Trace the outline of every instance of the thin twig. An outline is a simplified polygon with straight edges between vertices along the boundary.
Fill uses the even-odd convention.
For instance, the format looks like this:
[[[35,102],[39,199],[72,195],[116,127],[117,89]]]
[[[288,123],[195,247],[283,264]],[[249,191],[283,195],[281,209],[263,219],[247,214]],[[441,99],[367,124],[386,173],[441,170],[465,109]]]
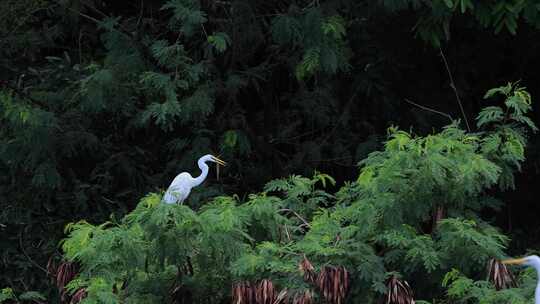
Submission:
[[[141,21],[143,16],[144,2],[145,1],[141,0],[141,7],[140,14],[138,19],[137,24],[136,26],[138,27]]]
[[[440,53],[446,68],[450,81],[450,85],[454,92],[459,106],[464,120],[468,131],[471,132],[471,128],[470,127],[460,98],[450,69],[447,60],[441,47],[439,47]]]
[[[303,225],[304,225],[311,228],[311,225],[302,217],[296,212],[294,210],[288,209],[281,209],[277,211],[280,212],[290,212],[292,213],[304,223]]]
[[[81,12],[79,12],[71,8],[67,8],[70,10],[74,12],[79,14],[79,15],[88,19],[98,24],[102,23],[101,22],[101,21],[95,18]]]
[[[93,10],[102,16],[106,18],[110,18],[107,14],[100,10],[98,8],[87,3],[82,2],[84,3],[82,4],[89,8]]]
[[[418,107],[424,110],[428,111],[445,116],[446,117],[452,122],[454,121],[452,117],[448,114],[422,105],[416,103],[410,100],[405,98],[404,100],[408,103]]]
[[[306,136],[313,135],[313,134],[324,130],[326,127],[325,128],[321,128],[316,130],[312,130],[289,138],[274,138],[269,140],[270,143],[288,142],[289,142],[292,140],[300,138]]]
[[[67,8],[72,11],[76,13],[83,17],[88,19],[94,22],[99,25],[100,24],[103,22],[93,17],[79,11],[77,11],[71,8]],[[113,26],[112,30],[114,30],[118,32],[119,33],[130,36],[131,37],[134,35],[131,33],[120,24],[118,24],[118,27],[122,30],[115,29]],[[103,16],[106,18],[111,18],[106,15]]]

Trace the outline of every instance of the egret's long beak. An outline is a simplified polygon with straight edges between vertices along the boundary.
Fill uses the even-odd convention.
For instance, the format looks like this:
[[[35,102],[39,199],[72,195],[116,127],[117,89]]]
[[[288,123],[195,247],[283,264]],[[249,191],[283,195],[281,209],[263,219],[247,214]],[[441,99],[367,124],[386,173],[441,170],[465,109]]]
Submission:
[[[526,261],[526,259],[522,258],[518,259],[509,259],[501,261],[504,264],[524,264]]]
[[[212,160],[217,163],[223,166],[226,166],[227,163],[224,161],[216,157],[212,156]]]

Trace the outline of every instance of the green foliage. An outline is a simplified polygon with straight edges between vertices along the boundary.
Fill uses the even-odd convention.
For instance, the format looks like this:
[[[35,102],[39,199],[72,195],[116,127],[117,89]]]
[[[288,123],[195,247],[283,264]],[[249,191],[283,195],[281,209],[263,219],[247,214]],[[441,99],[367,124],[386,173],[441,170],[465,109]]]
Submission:
[[[341,16],[335,15],[326,17],[322,15],[320,10],[316,9],[310,9],[296,16],[289,16],[285,15],[277,17],[274,21],[272,27],[272,35],[274,40],[281,45],[288,45],[299,46],[304,49],[301,60],[296,66],[296,77],[300,80],[310,77],[320,71],[331,74],[337,73],[338,69],[345,70],[348,68],[347,57],[347,49],[345,40],[346,34],[346,22]]]
[[[198,302],[210,303],[227,295],[230,282],[230,265],[242,252],[246,251],[254,240],[246,232],[249,225],[256,229],[259,224],[268,231],[275,230],[276,223],[286,221],[284,217],[275,214],[279,206],[272,204],[273,198],[254,196],[244,205],[238,207],[235,199],[228,197],[218,197],[197,211],[184,206],[168,205],[162,204],[160,195],[152,194],[143,198],[135,210],[129,214],[119,224],[107,223],[97,226],[85,222],[81,222],[65,227],[70,237],[63,242],[62,247],[67,258],[80,262],[83,266],[83,272],[79,275],[77,285],[86,287],[88,291],[87,303],[101,303],[101,298],[106,296],[111,303],[116,303],[122,299],[138,301],[150,295],[154,301],[164,301],[168,296],[169,288],[178,273],[178,268],[188,264],[194,273],[185,277],[177,284],[186,284]],[[112,294],[112,286],[124,283],[128,286],[120,295]]]
[[[345,185],[333,196],[324,187],[335,186],[335,179],[317,171],[311,179],[296,175],[268,182],[262,193],[252,194],[242,201],[237,196],[218,196],[196,208],[161,203],[161,194],[150,193],[140,201],[136,208],[121,220],[95,225],[82,221],[66,226],[67,237],[62,244],[64,257],[83,266],[74,284],[89,291],[84,303],[119,303],[123,301],[166,301],[171,287],[183,285],[185,298],[188,293],[195,303],[215,303],[225,300],[234,282],[270,279],[280,288],[302,290],[309,287],[298,270],[298,265],[303,257],[309,258],[317,270],[326,265],[344,265],[356,283],[348,296],[351,301],[374,301],[385,292],[385,279],[397,274],[416,283],[417,297],[442,297],[441,282],[448,286],[448,296],[464,302],[487,295],[488,303],[511,299],[517,291],[492,292],[487,282],[474,282],[465,276],[482,270],[489,259],[503,257],[509,239],[479,215],[481,211],[498,208],[498,203],[486,196],[486,191],[497,184],[502,177],[499,161],[506,162],[502,157],[491,160],[484,155],[485,138],[528,125],[516,122],[507,126],[474,134],[462,131],[455,122],[437,133],[426,136],[419,136],[391,127],[383,150],[374,152],[360,162],[361,170],[357,181]],[[434,217],[440,207],[446,216]],[[125,286],[116,292],[112,292],[114,286]],[[519,90],[523,97],[527,91]]]
[[[510,303],[514,304],[529,303],[531,298],[534,298],[534,291],[536,284],[535,274],[529,271],[521,274],[518,279],[522,288],[513,288],[496,291],[492,283],[485,281],[475,281],[466,277],[454,268],[452,271],[446,274],[443,283],[444,286],[448,286],[448,297],[457,303],[468,303],[472,301],[480,303]]]
[[[530,129],[534,132],[539,131],[534,122],[525,115],[532,109],[531,104],[531,96],[525,89],[517,84],[508,83],[507,85],[489,90],[483,98],[491,98],[501,94],[505,99],[504,103],[507,109],[495,106],[491,106],[487,107],[480,112],[477,119],[477,127],[484,129],[494,129],[496,132],[487,136],[484,140],[482,149],[485,156],[499,163],[502,170],[502,175],[499,184],[503,189],[515,187],[511,166],[519,170],[522,168],[520,164],[525,158],[525,147],[527,142],[526,129]]]
[[[0,298],[0,302],[5,302],[3,301],[15,299],[15,296],[12,289],[10,288],[5,288],[1,290]]]
[[[173,10],[173,16],[171,19],[170,24],[171,28],[175,29],[179,29],[182,33],[189,37],[195,34],[200,26],[207,21],[206,14],[200,10],[200,6],[198,1],[186,0],[168,0],[166,4],[162,6],[161,10]]]
[[[218,32],[213,35],[209,36],[208,37],[207,39],[209,43],[213,46],[218,53],[223,53],[227,48],[229,44],[230,46],[231,40],[227,34],[222,32]]]
[[[420,12],[421,16],[415,27],[416,33],[425,41],[436,47],[440,47],[442,42],[450,39],[450,28],[454,19],[459,19],[459,15],[471,15],[481,26],[493,28],[495,33],[499,33],[504,30],[514,35],[516,35],[521,18],[528,24],[538,28],[539,24],[538,19],[538,13],[540,9],[534,1],[501,1],[491,2],[487,1],[453,0],[422,2],[414,0],[408,0],[406,1],[382,1],[384,6],[393,12],[409,9],[410,7]]]
[[[513,84],[491,91],[488,105],[477,120],[478,133],[465,134],[454,125],[440,131],[444,118],[402,102],[405,97],[454,117],[462,116],[440,71],[444,66],[435,48],[425,48],[425,42],[443,48],[455,81],[452,85],[462,99],[466,116],[470,118],[484,105],[476,102],[486,88],[509,77],[523,77],[535,96],[535,53],[539,13],[536,1],[421,1],[417,0],[343,1],[210,1],[188,0],[152,1],[106,1],[0,0],[0,269],[0,281],[17,295],[29,290],[40,290],[51,303],[60,302],[59,295],[42,270],[51,255],[58,255],[57,244],[66,223],[87,220],[76,229],[96,229],[100,246],[107,248],[108,241],[125,242],[126,235],[146,232],[123,231],[132,224],[118,223],[145,193],[159,193],[181,170],[197,174],[196,159],[206,153],[218,154],[231,164],[217,175],[211,174],[203,187],[195,188],[187,203],[200,220],[200,206],[222,193],[239,193],[226,210],[250,225],[235,223],[211,231],[239,229],[249,247],[227,262],[219,258],[219,251],[204,257],[224,262],[215,273],[198,273],[198,293],[224,294],[223,284],[234,279],[255,277],[261,269],[286,285],[306,288],[293,273],[300,253],[307,252],[318,268],[327,263],[344,264],[368,287],[353,293],[359,299],[373,299],[384,290],[384,280],[392,270],[423,281],[425,269],[434,273],[419,290],[429,290],[450,266],[464,263],[463,272],[469,276],[480,261],[448,257],[458,244],[475,244],[481,260],[499,250],[506,241],[495,231],[488,229],[486,213],[495,217],[497,225],[514,236],[514,249],[535,246],[528,242],[535,234],[524,219],[516,222],[513,218],[535,214],[520,204],[510,212],[492,212],[508,205],[485,194],[501,197],[494,184],[504,190],[518,185],[520,169],[534,182],[539,163],[537,138],[525,136],[525,128],[535,129],[539,117],[528,114],[535,105],[520,84]],[[110,283],[97,278],[89,289],[92,298],[108,297]],[[441,206],[453,222],[433,229],[430,212]],[[156,302],[151,283],[141,288],[138,301]],[[206,250],[215,242],[224,242],[228,237],[219,233],[200,246]],[[344,180],[357,178],[355,164],[366,158],[358,180],[339,188]],[[531,195],[523,189],[504,201],[518,201]],[[284,176],[290,177],[267,184],[266,194],[248,195],[261,189],[267,181]],[[337,183],[322,175],[307,179],[316,169],[331,173]],[[393,127],[387,141],[384,134],[391,124],[403,126],[401,131]],[[204,219],[227,218],[212,211]],[[437,229],[445,229],[453,238],[444,238]],[[393,267],[405,262],[415,265],[408,268]],[[464,231],[475,238],[465,238],[455,231]],[[376,156],[368,154],[379,149],[380,163]],[[109,219],[109,226],[94,228]],[[209,232],[200,231],[198,236],[206,238]],[[271,269],[262,263],[271,259]],[[415,133],[405,131],[414,125]]]
[[[0,303],[12,303],[10,302],[18,303],[35,302],[42,301],[46,300],[46,299],[43,295],[38,292],[34,291],[30,291],[24,292],[17,296],[15,294],[11,288],[3,288],[0,292]]]

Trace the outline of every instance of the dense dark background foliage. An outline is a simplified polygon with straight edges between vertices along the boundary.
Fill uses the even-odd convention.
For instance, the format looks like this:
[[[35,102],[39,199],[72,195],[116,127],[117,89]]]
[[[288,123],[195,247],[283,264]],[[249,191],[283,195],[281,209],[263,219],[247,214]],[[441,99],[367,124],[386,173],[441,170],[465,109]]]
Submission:
[[[425,135],[449,123],[449,118],[433,110],[461,119],[462,127],[476,130],[474,116],[488,103],[481,97],[490,88],[519,79],[533,97],[533,121],[540,123],[538,80],[539,12],[536,1],[484,1],[452,0],[427,2],[414,0],[372,1],[335,0],[327,1],[268,1],[250,0],[222,1],[178,1],[7,0],[0,2],[0,211],[1,284],[20,290],[49,288],[43,268],[49,256],[56,254],[65,223],[81,219],[96,222],[131,211],[143,194],[165,188],[179,171],[196,171],[196,158],[211,151],[231,163],[217,180],[213,175],[202,190],[198,188],[190,197],[192,203],[222,192],[241,195],[260,188],[267,180],[291,174],[312,174],[315,169],[331,174],[339,183],[357,177],[357,163],[379,147],[391,124]],[[515,182],[517,190],[493,193],[507,203],[495,219],[501,229],[512,237],[513,252],[538,247],[535,197],[540,173],[540,140],[531,136],[524,165]]]

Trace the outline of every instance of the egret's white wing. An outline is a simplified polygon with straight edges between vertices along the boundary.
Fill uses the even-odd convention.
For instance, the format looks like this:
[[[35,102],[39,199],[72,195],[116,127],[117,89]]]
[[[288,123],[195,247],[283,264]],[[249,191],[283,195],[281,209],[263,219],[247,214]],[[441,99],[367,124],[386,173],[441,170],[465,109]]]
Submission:
[[[163,197],[164,202],[168,204],[173,204],[178,202],[182,202],[188,197],[192,187],[193,179],[188,173],[184,172],[175,177],[175,178],[165,193]]]

